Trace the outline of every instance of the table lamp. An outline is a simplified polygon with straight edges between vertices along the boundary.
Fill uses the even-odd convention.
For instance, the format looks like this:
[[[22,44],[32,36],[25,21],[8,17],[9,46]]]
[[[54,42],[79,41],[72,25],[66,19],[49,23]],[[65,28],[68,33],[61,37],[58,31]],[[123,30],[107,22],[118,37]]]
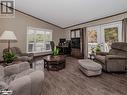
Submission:
[[[17,39],[14,33],[15,32],[9,31],[4,31],[0,37],[0,40],[3,41],[7,41],[8,43],[8,51],[9,53],[10,46],[10,42],[13,41],[17,41]]]

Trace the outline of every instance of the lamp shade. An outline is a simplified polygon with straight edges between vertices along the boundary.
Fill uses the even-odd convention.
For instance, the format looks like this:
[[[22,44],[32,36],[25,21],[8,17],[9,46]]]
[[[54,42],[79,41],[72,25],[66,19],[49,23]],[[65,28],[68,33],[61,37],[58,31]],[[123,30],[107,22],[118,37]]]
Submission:
[[[13,41],[17,41],[17,39],[14,33],[15,32],[9,31],[4,31],[0,37],[0,40],[5,40],[9,41],[7,40]]]

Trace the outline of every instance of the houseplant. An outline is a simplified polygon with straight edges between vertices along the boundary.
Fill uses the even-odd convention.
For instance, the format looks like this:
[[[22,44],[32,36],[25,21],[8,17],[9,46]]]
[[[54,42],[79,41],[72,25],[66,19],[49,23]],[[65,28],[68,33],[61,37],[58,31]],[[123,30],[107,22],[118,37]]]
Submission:
[[[6,63],[7,66],[8,64],[13,62],[16,58],[16,55],[14,53],[10,52],[6,52],[3,56],[4,60]]]
[[[101,48],[100,44],[97,44],[95,48],[96,53],[97,53],[101,52]]]
[[[52,55],[55,56],[59,55],[59,50],[60,52],[59,48],[55,47],[54,48],[52,52]]]

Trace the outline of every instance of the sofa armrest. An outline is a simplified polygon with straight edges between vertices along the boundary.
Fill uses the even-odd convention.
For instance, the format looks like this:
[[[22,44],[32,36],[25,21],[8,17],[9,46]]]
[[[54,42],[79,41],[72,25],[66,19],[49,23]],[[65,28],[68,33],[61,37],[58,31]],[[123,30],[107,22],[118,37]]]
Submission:
[[[25,77],[18,78],[13,81],[9,84],[9,89],[13,91],[13,95],[31,95],[31,80],[29,76],[23,76]]]
[[[96,54],[96,55],[100,55],[105,56],[109,54],[108,52],[99,52],[97,53]]]
[[[115,55],[107,55],[106,58],[106,65],[105,63],[107,71],[110,72],[125,72],[126,69],[127,57],[123,56]]]
[[[44,72],[42,71],[38,71],[40,70],[33,72],[30,74],[31,82],[32,83],[31,85],[32,89],[31,87],[32,92],[31,90],[32,94],[33,95],[41,95],[42,89],[44,78]]]
[[[118,55],[106,55],[106,58],[109,59],[122,59],[127,60],[127,57]]]

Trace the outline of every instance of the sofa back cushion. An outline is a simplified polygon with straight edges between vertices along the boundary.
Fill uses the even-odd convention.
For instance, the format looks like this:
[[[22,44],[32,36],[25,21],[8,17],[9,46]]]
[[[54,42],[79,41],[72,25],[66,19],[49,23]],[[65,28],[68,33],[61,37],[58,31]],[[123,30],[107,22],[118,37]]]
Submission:
[[[11,52],[15,53],[17,55],[21,55],[22,54],[20,49],[17,47],[11,47]]]
[[[113,43],[111,46],[112,49],[109,51],[109,54],[114,55],[118,55],[127,56],[127,43],[121,42],[116,42],[117,43]]]
[[[23,71],[30,69],[30,64],[27,62],[23,62],[16,64],[8,66],[7,65],[4,69],[4,72],[5,76],[10,76],[14,74],[17,74]]]
[[[4,69],[5,76],[11,76],[11,75],[19,73],[19,65],[17,64],[13,64],[15,65],[6,66]]]

